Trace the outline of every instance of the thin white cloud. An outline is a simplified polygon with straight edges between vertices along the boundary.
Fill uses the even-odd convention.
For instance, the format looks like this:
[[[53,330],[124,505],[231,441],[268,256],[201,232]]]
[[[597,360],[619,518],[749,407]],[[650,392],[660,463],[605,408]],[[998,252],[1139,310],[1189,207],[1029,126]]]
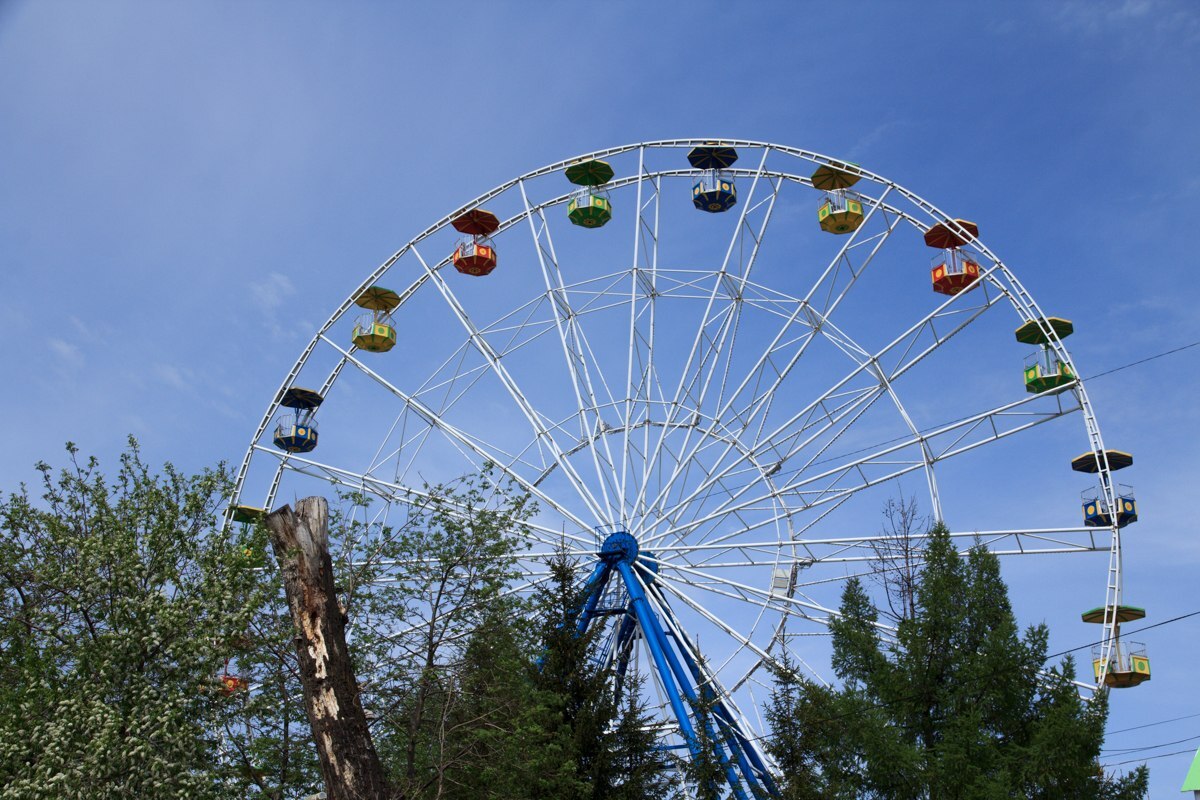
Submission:
[[[154,371],[157,377],[169,386],[181,391],[187,391],[191,389],[193,383],[191,371],[173,365],[163,364],[155,364]]]
[[[277,309],[296,293],[296,287],[288,276],[277,272],[270,272],[262,280],[250,283],[250,292],[256,304],[260,309],[269,310]]]
[[[1096,35],[1113,25],[1124,23],[1143,17],[1150,12],[1153,4],[1150,0],[1071,0],[1058,6],[1056,16],[1056,20],[1064,29],[1089,35]]]
[[[77,366],[82,364],[83,358],[80,350],[77,346],[60,339],[51,337],[47,339],[47,344],[50,348],[60,360],[70,366]]]
[[[1143,31],[1148,27],[1159,35],[1169,36],[1175,45],[1200,41],[1200,7],[1190,0],[1182,3],[1171,0],[1069,0],[1055,7],[1052,19],[1064,32],[1095,36],[1109,33],[1128,34],[1133,32],[1133,26],[1140,26]]]
[[[892,134],[895,130],[903,128],[911,124],[908,120],[900,119],[892,119],[881,123],[860,136],[848,152],[851,157],[862,158],[865,154],[869,154],[872,148],[887,136]]]

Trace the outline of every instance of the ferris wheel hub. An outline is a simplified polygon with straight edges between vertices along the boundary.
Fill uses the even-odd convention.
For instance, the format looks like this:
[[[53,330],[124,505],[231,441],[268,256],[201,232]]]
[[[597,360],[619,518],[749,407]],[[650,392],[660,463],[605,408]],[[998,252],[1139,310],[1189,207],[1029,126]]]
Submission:
[[[619,530],[610,534],[603,542],[600,552],[600,559],[613,566],[623,562],[632,566],[637,560],[639,553],[639,547],[636,539],[628,531]]]

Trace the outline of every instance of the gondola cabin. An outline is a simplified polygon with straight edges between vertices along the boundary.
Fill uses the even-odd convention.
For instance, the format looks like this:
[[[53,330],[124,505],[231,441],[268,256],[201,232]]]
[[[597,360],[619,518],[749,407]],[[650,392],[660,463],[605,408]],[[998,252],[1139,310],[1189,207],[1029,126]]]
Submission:
[[[248,690],[250,682],[246,679],[226,672],[219,678],[222,685],[222,692],[227,696],[231,696],[237,693]]]
[[[1123,605],[1117,605],[1114,611],[1112,606],[1104,606],[1096,607],[1082,613],[1081,618],[1083,622],[1093,624],[1103,624],[1107,621],[1106,616],[1118,624],[1145,619],[1145,608]]]
[[[1084,524],[1088,527],[1111,527],[1114,523],[1107,496],[1098,488],[1092,488],[1081,493]],[[1115,523],[1118,528],[1122,528],[1138,519],[1135,495],[1132,487],[1124,484],[1117,484],[1115,488],[1117,510]]]
[[[978,236],[978,226],[971,221],[959,219],[949,221],[939,222],[928,229],[924,235],[924,242],[931,248],[942,250],[959,248]]]
[[[980,278],[980,266],[977,258],[972,254],[956,249],[947,249],[932,260],[931,273],[932,287],[934,291],[946,295],[953,296],[971,287]]]
[[[1145,646],[1141,643],[1116,641],[1109,649],[1106,669],[1101,670],[1106,664],[1102,645],[1094,645],[1092,651],[1092,659],[1094,675],[1097,682],[1103,681],[1104,685],[1113,688],[1130,688],[1151,679],[1150,663]]]
[[[1073,333],[1073,324],[1070,320],[1054,317],[1030,319],[1015,330],[1015,337],[1020,343],[1044,346],[1050,344],[1050,332],[1060,341]]]
[[[251,526],[257,524],[263,520],[268,513],[265,509],[243,505],[238,505],[233,508],[232,513],[232,518],[234,522],[244,525]]]
[[[479,241],[463,241],[456,249],[453,255],[452,260],[456,270],[461,273],[473,276],[486,276],[494,270],[497,264],[497,255],[493,246]]]
[[[612,214],[611,200],[604,194],[591,190],[586,190],[576,194],[570,201],[568,205],[568,218],[575,225],[587,228],[596,228],[601,227],[611,220]]]
[[[394,291],[378,286],[370,286],[354,300],[357,305],[372,312],[360,316],[355,322],[352,340],[355,346],[362,350],[373,352],[387,352],[396,344],[396,333],[391,313],[400,303],[399,295]]]
[[[494,270],[498,262],[496,250],[489,237],[499,228],[499,219],[493,214],[483,209],[472,209],[456,217],[452,223],[456,230],[471,237],[460,242],[452,256],[452,262],[459,273],[475,276],[486,276]]]
[[[738,155],[734,148],[713,143],[692,148],[687,157],[691,167],[704,171],[693,185],[692,197],[694,206],[698,209],[711,213],[721,213],[733,207],[737,201],[736,187],[733,179],[721,171],[728,169],[737,161]]]
[[[303,453],[312,451],[316,447],[318,439],[317,424],[313,414],[323,401],[323,397],[315,391],[292,386],[285,393],[279,405],[290,410],[281,414],[277,419],[273,441],[276,446],[289,453]]]
[[[703,173],[694,184],[692,194],[693,204],[697,209],[712,213],[720,213],[728,210],[736,204],[737,200],[736,188],[733,180],[722,175],[716,170]]]
[[[1027,392],[1037,394],[1054,389],[1064,387],[1074,382],[1076,378],[1069,364],[1060,360],[1055,352],[1047,347],[1041,351],[1030,355],[1026,360],[1024,370],[1024,379]]]
[[[861,201],[857,196],[842,190],[835,190],[827,193],[818,208],[818,221],[822,230],[834,234],[844,234],[851,233],[861,226],[865,218]]]
[[[565,170],[566,177],[573,183],[584,188],[575,194],[568,204],[568,218],[575,225],[587,228],[600,228],[612,219],[612,204],[606,193],[599,187],[611,180],[614,174],[612,167],[606,162],[594,159],[573,164]]]

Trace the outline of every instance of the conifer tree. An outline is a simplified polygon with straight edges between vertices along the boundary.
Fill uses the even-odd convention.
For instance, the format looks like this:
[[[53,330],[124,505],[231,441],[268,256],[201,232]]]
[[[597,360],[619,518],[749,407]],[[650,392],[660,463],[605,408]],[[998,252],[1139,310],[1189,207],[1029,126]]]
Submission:
[[[780,670],[768,715],[773,732],[768,747],[781,767],[785,799],[866,797],[943,800],[962,798],[1101,798],[1129,800],[1146,796],[1147,773],[1144,767],[1126,776],[1104,776],[1098,762],[1107,707],[1105,694],[1086,704],[1071,683],[1075,670],[1071,658],[1042,675],[1047,649],[1047,630],[1041,625],[1019,633],[996,557],[979,545],[964,558],[957,553],[944,526],[938,524],[931,533],[916,586],[913,614],[899,621],[894,643],[882,641],[874,607],[858,579],[847,582],[838,616],[831,623],[834,670],[841,688],[829,689],[806,680],[789,670]]]
[[[617,700],[613,677],[600,668],[596,626],[581,633],[577,631],[578,614],[583,604],[583,588],[576,584],[574,564],[561,552],[548,562],[551,579],[535,600],[535,609],[542,617],[542,651],[535,674],[536,683],[546,695],[568,732],[579,793],[568,795],[583,800],[622,800],[652,797],[667,800],[677,795],[678,787],[672,779],[674,765],[660,747],[647,710],[640,696],[641,678],[627,674],[621,701]]]

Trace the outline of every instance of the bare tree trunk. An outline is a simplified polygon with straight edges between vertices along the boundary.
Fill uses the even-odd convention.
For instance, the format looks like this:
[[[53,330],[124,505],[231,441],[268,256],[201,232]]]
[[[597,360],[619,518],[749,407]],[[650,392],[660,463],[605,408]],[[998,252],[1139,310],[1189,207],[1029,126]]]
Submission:
[[[323,497],[311,497],[298,500],[296,513],[288,505],[269,514],[265,521],[281,570],[291,615],[298,635],[295,640],[306,707],[329,800],[388,800],[390,791],[371,737],[345,640],[345,618],[336,598],[328,542],[328,504]]]

